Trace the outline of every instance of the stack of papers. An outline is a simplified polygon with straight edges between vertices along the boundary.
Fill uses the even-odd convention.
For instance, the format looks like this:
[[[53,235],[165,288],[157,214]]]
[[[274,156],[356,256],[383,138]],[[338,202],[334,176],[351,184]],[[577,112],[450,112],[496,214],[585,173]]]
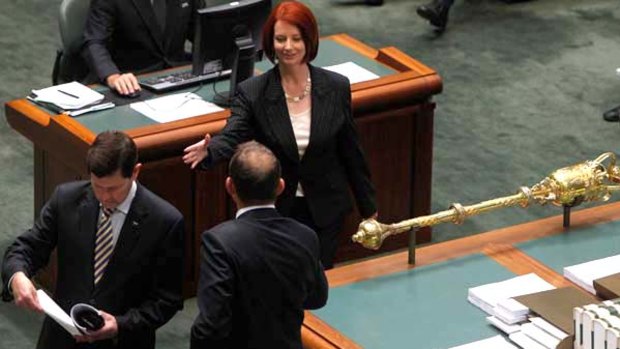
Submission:
[[[555,287],[533,273],[519,276],[503,281],[470,288],[468,292],[468,301],[480,308],[490,315],[496,315],[494,309],[498,307],[498,303],[502,302],[502,310],[506,311],[515,310],[517,314],[508,314],[515,317],[522,313],[524,306],[515,301],[504,302],[508,299],[517,296],[528,294],[554,289]]]
[[[492,337],[486,339],[455,347],[450,349],[517,349],[517,348],[501,336],[500,335]]]
[[[564,276],[568,279],[589,292],[596,295],[596,293],[593,282],[596,279],[602,278],[620,272],[620,255],[617,255],[572,266],[564,267]]]
[[[508,324],[513,324],[527,320],[527,316],[529,313],[529,308],[517,301],[511,298],[507,298],[499,301],[493,311],[494,316],[504,322]]]
[[[87,106],[93,105],[101,102],[104,98],[103,94],[93,90],[84,85],[74,81],[69,83],[54,86],[37,90],[32,90],[32,94],[29,97],[32,101],[42,103],[53,105],[64,111],[81,109]]]

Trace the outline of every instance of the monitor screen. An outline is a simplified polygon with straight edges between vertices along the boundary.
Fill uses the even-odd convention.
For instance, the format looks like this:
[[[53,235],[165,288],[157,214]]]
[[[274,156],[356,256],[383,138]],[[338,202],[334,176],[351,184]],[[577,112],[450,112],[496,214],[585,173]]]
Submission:
[[[226,4],[199,9],[197,19],[193,50],[193,75],[199,75],[233,69],[235,61],[235,50],[236,40],[241,36],[250,36],[254,45],[257,60],[262,57],[262,28],[271,11],[271,0],[241,0]]]

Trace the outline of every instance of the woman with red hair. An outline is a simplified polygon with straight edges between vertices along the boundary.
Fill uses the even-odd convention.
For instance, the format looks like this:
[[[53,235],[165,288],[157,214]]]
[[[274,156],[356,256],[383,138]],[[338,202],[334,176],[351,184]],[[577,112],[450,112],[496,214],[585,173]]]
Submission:
[[[263,50],[275,66],[265,73],[247,80],[239,85],[231,109],[231,114],[223,131],[212,138],[208,133],[203,140],[186,148],[183,161],[193,167],[209,168],[212,164],[231,158],[238,144],[251,140],[255,140],[267,146],[278,158],[282,167],[282,177],[286,184],[285,190],[278,198],[276,206],[283,215],[292,217],[314,229],[317,233],[321,244],[321,258],[325,268],[331,268],[338,244],[338,236],[342,228],[344,217],[352,208],[349,187],[354,195],[359,210],[364,219],[376,215],[375,192],[364,155],[359,143],[356,128],[351,113],[351,93],[349,81],[343,76],[314,66],[309,63],[317,56],[319,41],[318,26],[314,16],[307,6],[298,1],[283,1],[274,8],[263,29]]]

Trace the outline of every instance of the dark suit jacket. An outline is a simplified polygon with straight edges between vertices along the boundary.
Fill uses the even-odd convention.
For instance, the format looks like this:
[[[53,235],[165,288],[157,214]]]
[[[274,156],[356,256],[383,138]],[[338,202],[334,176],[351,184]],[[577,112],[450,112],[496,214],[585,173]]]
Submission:
[[[280,349],[295,348],[301,349],[301,327],[303,320],[303,309],[314,309],[322,307],[327,302],[328,286],[319,257],[319,246],[316,234],[309,228],[291,219],[280,216],[276,210],[268,208],[259,208],[245,213],[237,219],[223,223],[204,233],[202,237],[202,252],[200,278],[198,292],[198,304],[200,312],[192,328],[191,349],[207,348],[211,349],[224,348]]]
[[[183,246],[183,218],[175,208],[140,185],[127,215],[112,256],[101,282],[94,288],[93,267],[94,241],[99,209],[99,203],[94,195],[89,182],[82,181],[60,185],[46,204],[34,226],[22,235],[7,249],[2,266],[3,300],[8,301],[13,300],[6,285],[14,272],[23,271],[27,276],[32,276],[47,263],[51,252],[56,247],[58,257],[56,288],[53,298],[67,313],[75,303],[88,303],[115,316],[119,325],[118,346],[114,346],[110,340],[90,345],[77,346],[74,339],[51,319],[46,316],[39,340],[38,348],[62,349],[69,348],[154,348],[155,338],[155,329],[167,322],[182,306]]]
[[[158,70],[188,62],[189,57],[184,50],[185,41],[193,36],[193,19],[198,5],[203,2],[196,0],[167,0],[167,17],[165,30],[161,29],[156,19],[150,0],[93,0],[87,20],[84,35],[84,47],[83,54],[91,69],[102,82],[110,74],[129,72],[138,73]]]
[[[285,191],[278,198],[277,205],[280,212],[289,216],[298,183],[301,183],[312,217],[319,228],[335,222],[352,209],[352,204],[349,191],[351,187],[362,217],[367,217],[376,212],[375,193],[365,158],[359,143],[355,124],[351,114],[351,94],[349,81],[343,76],[323,69],[310,66],[312,90],[311,130],[309,144],[302,159],[300,158],[281,83],[278,68],[274,68],[262,75],[247,80],[240,84],[232,108],[232,114],[221,134],[213,137],[208,147],[209,156],[203,162],[203,167],[207,167],[216,162],[230,158],[238,144],[254,139],[268,147],[280,161],[282,166],[282,176],[286,183]]]

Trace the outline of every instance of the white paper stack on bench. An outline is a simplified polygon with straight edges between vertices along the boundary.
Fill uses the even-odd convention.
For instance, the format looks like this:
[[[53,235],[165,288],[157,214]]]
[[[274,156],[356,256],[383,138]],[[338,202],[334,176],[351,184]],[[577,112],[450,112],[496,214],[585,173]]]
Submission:
[[[529,308],[515,300],[511,298],[507,298],[499,301],[496,306],[493,310],[494,316],[503,322],[510,325],[525,321],[529,313]]]
[[[518,348],[506,340],[506,339],[499,335],[492,337],[486,339],[455,347],[449,349],[516,349]]]
[[[490,316],[486,318],[488,322],[505,333],[509,335],[510,334],[521,331],[521,325],[519,324],[510,324],[506,323],[494,316]]]
[[[571,281],[593,294],[596,294],[593,284],[594,280],[608,276],[620,272],[620,255],[616,255],[609,257],[600,259],[567,267],[564,268],[564,276]]]
[[[480,308],[490,315],[496,315],[494,310],[498,305],[502,301],[502,312],[509,312],[508,317],[515,317],[523,312],[523,308],[528,309],[515,301],[507,302],[506,300],[512,297],[544,291],[556,288],[532,272],[503,281],[470,288],[468,292],[468,301]],[[509,313],[512,310],[516,310],[514,314]]]

